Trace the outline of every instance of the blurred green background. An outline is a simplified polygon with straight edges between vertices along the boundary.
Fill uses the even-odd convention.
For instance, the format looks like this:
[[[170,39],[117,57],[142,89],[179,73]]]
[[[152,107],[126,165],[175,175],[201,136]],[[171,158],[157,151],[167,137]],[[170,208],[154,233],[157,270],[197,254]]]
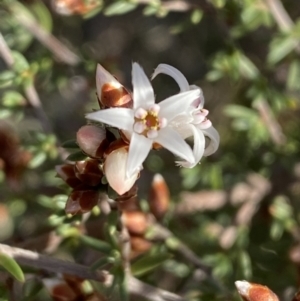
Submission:
[[[170,210],[162,223],[188,246],[200,258],[212,267],[214,276],[230,291],[229,295],[202,280],[200,271],[177,254],[171,259],[167,259],[160,268],[145,276],[143,280],[171,291],[185,293],[188,300],[208,300],[236,298],[234,281],[243,279],[267,285],[284,300],[291,300],[299,285],[300,249],[300,117],[300,2],[293,0],[204,0],[185,1],[141,0],[96,1],[86,0],[2,0],[0,4],[0,32],[13,53],[15,64],[9,69],[5,60],[0,60],[0,156],[2,164],[0,196],[0,241],[10,244],[21,244],[53,229],[59,231],[73,220],[64,215],[63,209],[68,193],[61,180],[55,177],[54,166],[63,162],[64,150],[58,146],[64,141],[75,138],[77,130],[86,123],[84,114],[98,108],[95,87],[96,64],[100,63],[131,90],[131,62],[140,62],[149,78],[158,64],[165,63],[178,68],[190,83],[201,87],[205,97],[205,106],[210,112],[210,120],[221,135],[220,149],[212,156],[202,159],[201,164],[191,170],[174,166],[174,157],[164,150],[153,151],[146,161],[139,182],[139,197],[146,200],[154,173],[161,173],[168,184],[172,198]],[[153,83],[158,101],[179,91],[176,83],[168,76],[159,76]],[[86,263],[74,242],[65,241],[54,253]],[[9,143],[12,153],[22,158],[7,171],[4,167],[8,160],[4,150]],[[28,102],[28,89],[31,85],[35,87],[41,102],[41,107]],[[7,135],[15,141],[6,143]],[[72,51],[66,55],[64,46]]]

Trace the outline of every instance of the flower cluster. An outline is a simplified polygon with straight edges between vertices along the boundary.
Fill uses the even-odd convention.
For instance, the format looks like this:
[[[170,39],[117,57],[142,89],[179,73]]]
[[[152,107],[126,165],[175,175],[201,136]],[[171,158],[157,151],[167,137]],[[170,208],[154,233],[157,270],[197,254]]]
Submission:
[[[138,178],[143,163],[151,149],[164,147],[180,158],[176,163],[184,167],[191,168],[198,164],[202,157],[210,155],[217,150],[219,143],[219,136],[208,117],[208,112],[204,107],[204,97],[201,89],[196,86],[190,86],[182,73],[173,67],[162,63],[155,69],[152,80],[159,74],[163,73],[173,77],[180,87],[180,92],[156,104],[152,84],[138,63],[133,63],[132,75],[133,93],[129,92],[119,81],[100,65],[97,66],[96,81],[98,99],[101,110],[85,115],[90,123],[79,130],[77,134],[77,143],[80,148],[90,159],[83,161],[78,161],[75,165],[67,164],[57,167],[58,175],[73,189],[67,203],[67,212],[73,214],[88,211],[95,203],[98,196],[98,191],[102,189],[105,181],[121,196],[130,190]],[[193,136],[193,148],[184,140]],[[84,199],[87,195],[92,195],[93,202]],[[210,143],[206,144],[205,136],[209,138]]]

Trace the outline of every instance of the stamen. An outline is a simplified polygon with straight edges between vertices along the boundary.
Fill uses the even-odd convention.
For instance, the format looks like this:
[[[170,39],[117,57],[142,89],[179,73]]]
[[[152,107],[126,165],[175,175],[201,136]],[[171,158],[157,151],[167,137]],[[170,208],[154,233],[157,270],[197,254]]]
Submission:
[[[151,107],[150,105],[149,112],[152,113],[157,116],[157,114],[158,114],[160,110],[160,106],[157,104],[153,104]]]
[[[148,113],[145,109],[141,108],[138,108],[135,112],[134,116],[139,119],[144,119],[148,114]]]
[[[196,114],[194,115],[193,124],[198,124],[204,121],[205,121],[206,117],[201,114],[197,113],[199,114]]]
[[[201,112],[203,116],[207,116],[209,113],[209,111],[205,109],[201,109],[200,112]]]
[[[158,135],[158,131],[156,130],[151,129],[151,131],[150,129],[147,133],[147,137],[151,139],[153,139],[157,137]]]
[[[135,122],[134,126],[134,130],[135,132],[140,134],[144,132],[146,129],[146,125],[142,122]]]
[[[198,125],[200,129],[206,129],[212,126],[212,122],[208,119],[205,120]]]
[[[160,118],[159,123],[159,128],[165,128],[167,125],[167,119],[165,118]]]

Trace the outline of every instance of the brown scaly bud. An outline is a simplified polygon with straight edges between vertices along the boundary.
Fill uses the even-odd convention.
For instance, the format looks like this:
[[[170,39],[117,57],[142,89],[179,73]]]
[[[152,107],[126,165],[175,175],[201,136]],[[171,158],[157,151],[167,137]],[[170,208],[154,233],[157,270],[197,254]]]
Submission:
[[[99,198],[99,192],[95,190],[73,190],[69,196],[69,197],[66,204],[65,210],[67,214],[71,214],[73,215],[88,212],[92,210],[95,205],[97,205]]]
[[[300,291],[298,291],[294,296],[292,300],[293,301],[300,301]]]
[[[76,177],[81,180],[84,184],[86,184],[90,186],[94,186],[98,185],[101,181],[103,174],[102,170],[100,169],[98,160],[88,160],[84,161],[77,161],[74,166],[75,172]]]
[[[103,156],[104,151],[105,151],[109,144],[107,140],[106,130],[97,126],[93,125],[86,125],[82,127],[81,127],[77,133],[77,142],[82,151],[92,158],[100,158],[100,160]]]
[[[75,188],[81,185],[82,184],[81,180],[77,178],[75,173],[74,166],[73,164],[65,164],[61,165],[57,165],[55,168],[58,175],[64,182],[72,188]]]
[[[133,253],[133,255],[139,255],[139,254],[147,252],[152,246],[152,243],[144,238],[139,236],[134,236],[134,235],[130,237],[131,248]]]
[[[150,209],[153,214],[157,219],[161,219],[167,211],[169,207],[170,197],[170,193],[167,185],[164,179],[160,174],[156,174],[153,179],[149,195],[149,203]]]
[[[237,288],[238,292],[243,299],[243,300],[248,301],[279,301],[277,295],[266,286],[260,285],[261,284],[250,283],[244,280],[245,281],[236,281],[235,284]]]
[[[73,15],[75,14],[84,15],[90,12],[95,9],[101,5],[101,0],[52,0],[52,6],[55,11],[59,14],[64,15]]]
[[[48,291],[53,300],[58,301],[75,301],[77,300],[77,296],[73,289],[64,281],[60,279],[44,279],[43,282],[44,285]]]
[[[108,182],[111,187],[120,195],[122,195],[131,189],[134,184],[139,176],[139,171],[136,171],[129,179],[126,175],[126,166],[128,154],[128,150],[126,146],[113,151],[109,154],[107,156],[105,160],[104,167],[104,172]]]
[[[138,211],[140,210],[140,206],[137,194],[138,190],[138,188],[136,184],[134,184],[132,188],[129,191],[122,195],[115,198],[115,200],[117,203],[118,207],[120,211]]]
[[[28,152],[21,149],[20,145],[20,141],[18,136],[13,127],[9,124],[1,120],[0,125],[0,169],[4,169],[3,170],[6,176],[7,181],[11,188],[18,189],[19,185],[20,178],[24,170],[29,162],[31,158],[31,154]]]
[[[108,107],[125,107],[129,108],[132,107],[133,101],[131,96],[128,91],[124,87],[124,86],[120,84],[118,80],[115,79],[113,75],[112,75],[99,64],[98,64],[96,72],[96,82],[98,98],[100,102],[100,106]]]
[[[148,222],[146,214],[142,212],[138,211],[124,211],[122,214],[122,220],[124,224],[128,230],[130,234],[141,235],[143,235],[146,231],[148,227]]]

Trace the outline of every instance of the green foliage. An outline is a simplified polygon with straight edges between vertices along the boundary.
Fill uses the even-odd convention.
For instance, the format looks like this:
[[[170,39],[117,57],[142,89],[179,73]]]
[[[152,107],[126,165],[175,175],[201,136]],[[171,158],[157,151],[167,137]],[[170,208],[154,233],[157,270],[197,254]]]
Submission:
[[[14,62],[8,65],[4,59],[0,63],[0,132],[4,124],[11,124],[7,137],[17,137],[12,140],[18,151],[10,156],[12,163],[25,161],[8,174],[1,150],[6,146],[0,146],[1,221],[1,241],[26,243],[46,233],[56,238],[43,250],[54,256],[87,265],[94,271],[104,269],[114,276],[113,281],[108,289],[96,282],[91,289],[111,299],[130,300],[124,267],[124,258],[129,255],[132,275],[153,286],[168,286],[177,293],[185,292],[186,300],[237,300],[233,285],[234,281],[243,279],[267,285],[282,297],[288,289],[296,291],[295,283],[299,277],[294,252],[298,251],[300,214],[299,197],[300,101],[300,62],[299,58],[300,22],[295,17],[300,8],[298,1],[281,2],[291,20],[282,26],[268,5],[268,1],[250,0],[168,1],[164,0],[142,1],[129,0],[101,1],[77,1],[83,5],[68,7],[69,11],[65,16],[40,0],[29,1],[5,0],[0,3],[0,32],[9,48]],[[65,208],[73,188],[55,176],[55,165],[85,160],[88,156],[79,149],[75,139],[77,130],[85,124],[84,115],[91,108],[98,109],[94,76],[96,63],[100,62],[128,87],[131,80],[130,65],[132,61],[139,61],[148,75],[160,63],[168,63],[182,71],[189,83],[201,86],[206,100],[204,108],[211,110],[208,117],[220,134],[221,143],[218,151],[211,156],[202,158],[201,163],[191,169],[175,167],[173,157],[166,151],[153,151],[144,164],[138,184],[142,211],[150,213],[149,191],[153,173],[162,173],[171,191],[171,202],[168,213],[159,222],[171,233],[167,239],[159,239],[148,229],[147,236],[153,246],[147,252],[124,254],[120,234],[122,228],[121,217],[116,207],[109,213],[101,205],[82,215],[66,215]],[[24,284],[22,300],[51,300],[41,281],[44,273],[29,271],[34,277]],[[0,265],[19,281],[24,281],[24,273],[14,259],[0,253]],[[58,50],[61,42],[80,57],[76,66],[66,62],[52,52],[49,43]],[[178,91],[176,84],[170,90],[156,79],[153,83],[159,100]],[[194,255],[211,269],[213,277],[208,277],[192,259]],[[36,88],[41,104],[32,103],[27,88]],[[103,176],[97,192],[106,194],[107,179]],[[8,300],[7,287],[0,284],[0,299]],[[213,194],[218,193],[224,196],[223,204]],[[110,198],[118,197],[114,191],[107,190]],[[135,233],[133,238],[142,239],[144,235]],[[84,191],[88,185],[82,185],[78,191]]]
[[[25,277],[22,270],[18,264],[14,259],[7,255],[2,253],[0,253],[0,265],[16,279],[21,282],[23,282],[25,281]]]

